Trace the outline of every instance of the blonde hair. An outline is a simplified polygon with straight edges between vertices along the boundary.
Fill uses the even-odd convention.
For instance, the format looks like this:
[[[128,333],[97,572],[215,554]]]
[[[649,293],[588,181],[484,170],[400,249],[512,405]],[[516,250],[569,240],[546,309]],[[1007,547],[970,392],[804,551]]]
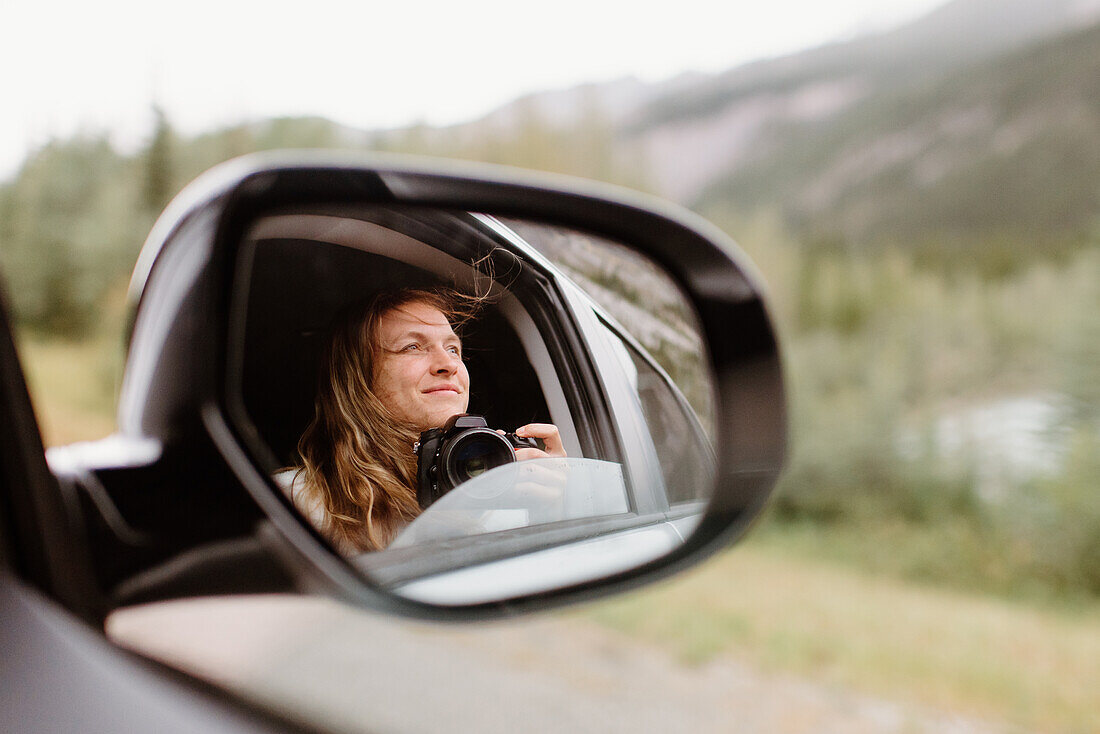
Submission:
[[[321,360],[314,417],[297,445],[303,462],[296,477],[324,509],[324,534],[342,550],[359,551],[379,550],[389,544],[399,530],[421,512],[416,497],[416,458],[411,447],[419,436],[419,428],[397,418],[373,390],[383,348],[378,330],[382,317],[392,310],[413,303],[423,303],[439,310],[456,330],[474,315],[484,298],[470,296],[448,289],[405,289],[379,293],[368,301],[342,311],[334,321],[331,336]]]

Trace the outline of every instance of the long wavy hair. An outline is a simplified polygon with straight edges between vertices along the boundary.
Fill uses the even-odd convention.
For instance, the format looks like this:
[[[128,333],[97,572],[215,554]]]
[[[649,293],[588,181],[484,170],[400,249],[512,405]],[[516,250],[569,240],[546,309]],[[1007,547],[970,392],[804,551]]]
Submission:
[[[375,393],[377,370],[383,350],[379,328],[384,314],[411,303],[424,303],[442,312],[456,331],[473,316],[483,299],[448,289],[405,289],[381,292],[365,302],[343,310],[334,321],[329,340],[321,360],[314,417],[297,444],[303,462],[295,478],[323,508],[325,527],[321,530],[341,549],[364,551],[385,548],[401,528],[419,514],[416,492],[416,459],[411,447],[419,436],[419,428],[397,418]]]

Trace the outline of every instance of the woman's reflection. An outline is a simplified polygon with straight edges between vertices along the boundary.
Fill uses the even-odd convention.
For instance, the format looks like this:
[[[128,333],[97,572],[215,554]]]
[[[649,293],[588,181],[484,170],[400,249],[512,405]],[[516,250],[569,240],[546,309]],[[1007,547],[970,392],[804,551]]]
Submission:
[[[468,412],[470,379],[462,357],[462,342],[456,330],[473,317],[482,300],[447,289],[401,289],[378,294],[365,303],[346,309],[336,317],[322,358],[314,417],[298,443],[303,465],[294,469],[288,491],[295,505],[340,552],[348,554],[384,548],[420,511],[417,499],[417,459],[411,447],[423,431],[442,426],[452,415]],[[546,451],[525,447],[516,451],[517,460],[566,455],[557,428],[549,424],[531,424],[515,429],[518,435],[544,439]]]

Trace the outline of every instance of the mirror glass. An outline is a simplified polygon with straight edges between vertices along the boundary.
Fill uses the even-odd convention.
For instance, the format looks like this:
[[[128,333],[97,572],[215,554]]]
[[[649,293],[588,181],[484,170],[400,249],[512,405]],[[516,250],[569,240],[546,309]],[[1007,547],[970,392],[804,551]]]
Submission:
[[[259,459],[301,516],[338,552],[373,581],[409,598],[450,606],[495,601],[601,578],[658,559],[684,542],[700,519],[714,484],[715,459],[712,445],[715,385],[691,303],[663,269],[625,244],[550,224],[468,212],[395,206],[332,206],[273,213],[255,221],[238,249],[230,331],[229,391]]]

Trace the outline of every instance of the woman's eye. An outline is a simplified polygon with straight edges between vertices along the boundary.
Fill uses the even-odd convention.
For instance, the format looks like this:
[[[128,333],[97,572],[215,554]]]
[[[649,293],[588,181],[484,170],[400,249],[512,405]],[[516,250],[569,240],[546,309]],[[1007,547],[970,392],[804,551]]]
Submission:
[[[457,355],[455,356],[459,355],[460,351],[460,350],[457,346],[451,346],[446,349],[451,353]]]
[[[419,349],[419,345],[414,343],[415,344],[410,344],[405,346],[402,351],[414,351]]]

